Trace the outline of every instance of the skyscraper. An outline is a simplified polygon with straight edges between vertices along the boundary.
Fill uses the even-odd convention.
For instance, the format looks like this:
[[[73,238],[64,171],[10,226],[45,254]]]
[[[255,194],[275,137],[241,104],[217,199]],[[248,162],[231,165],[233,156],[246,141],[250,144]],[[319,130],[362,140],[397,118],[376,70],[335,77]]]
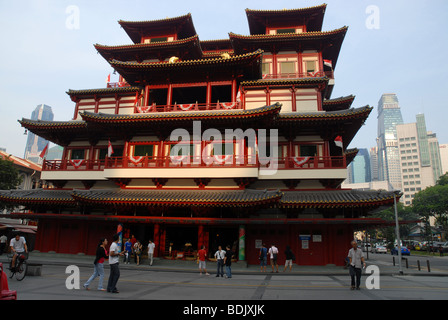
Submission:
[[[48,141],[38,136],[33,133],[29,132],[25,149],[24,156],[25,159],[32,161],[38,164],[41,160],[39,156],[41,152],[45,147]],[[52,121],[54,117],[51,107],[44,104],[39,104],[31,114],[31,119],[35,120]]]
[[[442,170],[442,174],[444,174],[448,172],[448,144],[440,144],[439,147],[439,151],[441,159]]]
[[[399,157],[397,142],[396,125],[403,123],[402,115],[396,94],[383,94],[378,103],[378,135],[377,139],[378,155],[378,177],[379,181],[389,181],[395,189],[401,189],[401,177]]]
[[[379,181],[378,174],[378,150],[377,146],[374,147],[370,148],[369,152],[370,160],[371,182],[372,181]]]
[[[401,199],[405,205],[411,205],[415,193],[419,192],[427,187],[435,185],[442,172],[440,154],[438,141],[434,133],[426,131],[426,126],[424,114],[418,114],[416,117],[416,122],[412,123],[397,125],[396,129],[398,142],[398,148],[400,155],[402,182],[403,186],[402,190],[404,195]]]
[[[350,174],[349,175],[350,183],[362,183],[371,181],[370,158],[368,149],[359,149],[358,153],[352,162],[349,167]]]

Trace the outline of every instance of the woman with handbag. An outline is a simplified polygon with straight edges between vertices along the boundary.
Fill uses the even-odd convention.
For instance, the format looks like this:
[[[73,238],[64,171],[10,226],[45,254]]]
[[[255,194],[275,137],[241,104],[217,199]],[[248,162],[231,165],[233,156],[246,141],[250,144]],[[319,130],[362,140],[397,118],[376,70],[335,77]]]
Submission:
[[[96,253],[96,257],[94,261],[94,271],[92,275],[84,285],[85,290],[90,290],[89,287],[90,283],[97,277],[99,277],[98,290],[102,291],[106,291],[103,287],[104,273],[104,268],[103,264],[105,259],[108,259],[108,253],[106,249],[107,241],[107,239],[103,238],[99,242]]]

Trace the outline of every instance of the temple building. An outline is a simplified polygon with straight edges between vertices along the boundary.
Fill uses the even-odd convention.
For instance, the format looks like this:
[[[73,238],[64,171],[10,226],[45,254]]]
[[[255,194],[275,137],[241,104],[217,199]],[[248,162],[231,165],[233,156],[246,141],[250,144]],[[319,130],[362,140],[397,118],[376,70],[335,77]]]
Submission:
[[[44,160],[41,177],[55,188],[26,191],[0,191],[0,200],[19,204],[27,208],[10,216],[39,220],[35,249],[44,252],[93,254],[99,238],[105,236],[110,238],[121,224],[126,237],[134,234],[145,246],[150,238],[156,244],[155,255],[171,259],[192,257],[201,244],[213,253],[219,245],[231,245],[237,253],[237,260],[257,265],[259,249],[263,243],[276,245],[282,254],[287,244],[292,247],[299,265],[342,265],[355,230],[385,224],[383,220],[370,217],[372,212],[393,205],[395,193],[384,191],[365,191],[344,189],[340,187],[347,175],[347,166],[356,155],[357,149],[347,148],[372,111],[370,106],[352,107],[355,96],[331,98],[335,83],[334,72],[347,27],[322,32],[326,4],[309,8],[286,10],[246,10],[250,35],[229,34],[229,39],[200,41],[190,15],[153,21],[118,21],[133,43],[126,45],[95,45],[96,50],[120,76],[119,82],[107,84],[107,88],[66,91],[74,106],[73,120],[64,121],[18,120],[25,129],[64,148],[62,160]],[[280,254],[279,263],[284,262],[284,255]]]

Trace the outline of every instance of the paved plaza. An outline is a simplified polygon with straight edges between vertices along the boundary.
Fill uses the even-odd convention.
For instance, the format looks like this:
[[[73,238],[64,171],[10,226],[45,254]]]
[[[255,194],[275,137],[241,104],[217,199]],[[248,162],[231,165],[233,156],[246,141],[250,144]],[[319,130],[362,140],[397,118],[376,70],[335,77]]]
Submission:
[[[430,272],[423,270],[419,271],[412,266],[404,271],[404,275],[399,275],[397,266],[393,266],[390,256],[372,255],[367,264],[378,266],[379,272],[378,285],[380,289],[367,289],[366,281],[370,275],[365,273],[362,278],[361,290],[350,291],[350,279],[347,270],[342,267],[329,266],[321,267],[308,267],[294,266],[293,272],[284,272],[281,265],[278,273],[271,273],[269,267],[267,273],[261,273],[257,266],[249,266],[239,263],[233,263],[233,277],[229,279],[216,277],[215,263],[211,261],[206,265],[211,276],[199,275],[195,261],[182,261],[156,260],[153,267],[144,264],[139,266],[132,264],[128,265],[120,264],[121,274],[117,287],[121,293],[115,294],[95,290],[99,279],[94,280],[89,291],[83,290],[82,285],[90,276],[93,270],[89,257],[56,255],[52,258],[48,255],[33,255],[29,261],[43,262],[42,276],[29,276],[20,282],[14,279],[9,280],[10,289],[17,290],[19,300],[137,300],[173,300],[196,301],[206,300],[219,301],[308,300],[397,300],[420,299],[425,300],[448,299],[448,273],[446,267],[447,257],[437,259],[439,266]],[[80,289],[67,289],[66,282],[71,273],[66,273],[68,265],[75,265],[79,270],[79,279]],[[109,273],[109,265],[105,263],[105,286],[107,282]],[[0,262],[5,261],[5,257],[0,257]]]

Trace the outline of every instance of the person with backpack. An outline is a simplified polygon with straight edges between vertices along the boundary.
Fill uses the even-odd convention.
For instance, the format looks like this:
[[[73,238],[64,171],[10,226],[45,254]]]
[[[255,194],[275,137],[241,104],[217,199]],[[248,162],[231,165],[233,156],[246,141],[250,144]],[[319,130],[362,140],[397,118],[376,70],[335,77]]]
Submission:
[[[260,266],[261,272],[266,272],[267,262],[267,253],[268,251],[265,244],[263,243],[259,253]]]
[[[285,262],[284,273],[289,265],[289,270],[291,273],[292,269],[292,263],[294,259],[295,261],[295,257],[289,245],[286,246],[285,255]]]

